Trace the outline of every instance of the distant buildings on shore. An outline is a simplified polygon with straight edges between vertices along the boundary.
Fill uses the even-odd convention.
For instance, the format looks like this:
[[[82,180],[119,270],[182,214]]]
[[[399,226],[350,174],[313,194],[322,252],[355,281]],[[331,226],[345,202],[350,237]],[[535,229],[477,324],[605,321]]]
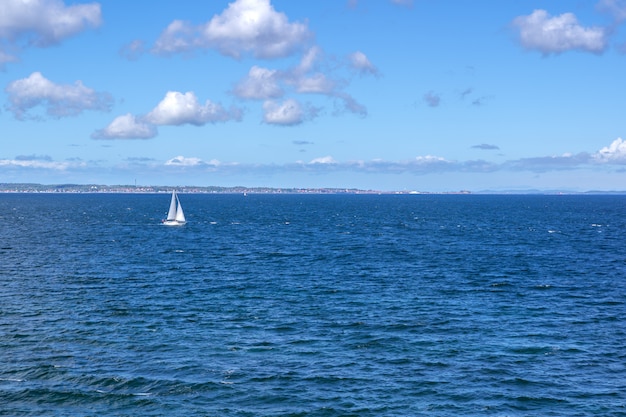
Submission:
[[[143,186],[131,185],[59,184],[51,185],[28,183],[0,183],[0,193],[168,193],[175,188],[179,193],[236,194],[432,194],[428,192],[410,191],[388,191],[336,188],[283,188],[261,187],[245,187],[241,186],[231,187],[209,186]],[[470,194],[470,191],[457,191],[444,194]]]

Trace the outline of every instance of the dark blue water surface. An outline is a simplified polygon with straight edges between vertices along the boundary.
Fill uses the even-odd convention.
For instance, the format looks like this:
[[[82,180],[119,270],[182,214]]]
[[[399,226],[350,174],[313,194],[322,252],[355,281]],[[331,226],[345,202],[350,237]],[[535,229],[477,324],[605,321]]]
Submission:
[[[71,195],[1,194],[0,199],[0,416],[626,416],[626,196],[338,195],[180,195],[189,223],[177,229],[159,224],[169,204],[170,195],[96,194]]]

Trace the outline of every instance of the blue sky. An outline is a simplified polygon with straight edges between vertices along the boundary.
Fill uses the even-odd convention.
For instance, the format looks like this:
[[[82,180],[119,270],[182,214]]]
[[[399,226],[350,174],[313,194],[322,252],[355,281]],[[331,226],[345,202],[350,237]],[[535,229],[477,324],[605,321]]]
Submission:
[[[321,0],[151,1],[2,0],[0,19],[0,182],[74,183],[219,186],[328,187],[420,191],[558,189],[577,191],[626,189],[626,35],[626,0],[556,0],[549,2],[526,0]]]

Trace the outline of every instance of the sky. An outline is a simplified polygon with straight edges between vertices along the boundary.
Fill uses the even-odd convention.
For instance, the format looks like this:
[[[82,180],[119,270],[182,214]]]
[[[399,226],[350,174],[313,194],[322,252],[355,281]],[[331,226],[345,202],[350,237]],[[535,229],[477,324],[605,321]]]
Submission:
[[[626,190],[626,50],[626,0],[326,0],[314,1],[276,0],[132,0],[0,0],[0,181],[9,183],[336,188],[355,188],[387,191]]]

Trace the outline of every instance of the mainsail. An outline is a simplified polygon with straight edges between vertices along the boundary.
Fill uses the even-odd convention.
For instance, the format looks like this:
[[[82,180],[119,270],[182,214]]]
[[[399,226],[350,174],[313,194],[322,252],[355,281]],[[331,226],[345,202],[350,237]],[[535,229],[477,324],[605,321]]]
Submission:
[[[170,204],[169,209],[166,220],[170,221],[172,220],[176,220],[177,206],[177,198],[175,190],[174,192],[173,190]]]

